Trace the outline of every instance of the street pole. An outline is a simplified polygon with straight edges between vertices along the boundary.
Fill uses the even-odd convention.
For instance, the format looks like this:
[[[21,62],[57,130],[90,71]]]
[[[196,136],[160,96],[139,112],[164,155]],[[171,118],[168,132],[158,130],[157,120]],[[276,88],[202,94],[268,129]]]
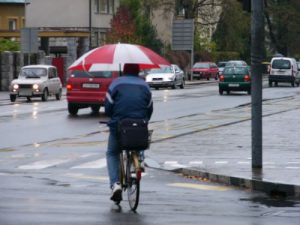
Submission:
[[[264,16],[263,12],[264,8],[264,0],[252,0],[251,5],[252,9],[251,16],[251,65],[252,79],[251,90],[252,122],[252,168],[257,169],[261,169],[263,164],[262,149],[262,71],[262,63],[264,51]]]
[[[92,40],[92,0],[89,0],[89,50],[91,50],[92,46],[92,42],[91,44]]]

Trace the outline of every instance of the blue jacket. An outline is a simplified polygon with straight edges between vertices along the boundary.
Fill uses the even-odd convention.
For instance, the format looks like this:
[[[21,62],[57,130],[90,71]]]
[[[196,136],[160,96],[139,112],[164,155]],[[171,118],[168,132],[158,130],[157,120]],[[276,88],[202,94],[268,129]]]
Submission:
[[[152,94],[148,85],[144,80],[136,76],[128,75],[124,75],[118,78],[111,83],[106,94],[105,105],[105,112],[111,119],[107,125],[112,129],[116,128],[118,121],[124,118],[141,118],[145,119],[150,120],[153,110]]]

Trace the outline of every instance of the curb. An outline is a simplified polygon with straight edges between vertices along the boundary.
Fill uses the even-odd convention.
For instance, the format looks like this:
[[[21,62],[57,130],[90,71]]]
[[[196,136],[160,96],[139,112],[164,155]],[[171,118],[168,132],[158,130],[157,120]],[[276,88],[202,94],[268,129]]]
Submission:
[[[291,196],[298,198],[300,198],[300,186],[291,184],[287,184],[279,183],[257,179],[252,179],[237,177],[226,175],[216,174],[202,171],[190,168],[180,168],[173,171],[188,176],[194,176],[198,177],[205,178],[213,182],[220,183],[227,185],[235,186],[237,187],[249,189],[255,191],[260,191],[272,196],[280,196],[284,197]]]

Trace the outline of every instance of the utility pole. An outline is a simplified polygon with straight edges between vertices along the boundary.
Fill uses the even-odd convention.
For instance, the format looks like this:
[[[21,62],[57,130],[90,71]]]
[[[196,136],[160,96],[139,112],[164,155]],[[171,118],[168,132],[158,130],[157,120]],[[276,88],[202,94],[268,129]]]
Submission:
[[[251,65],[252,79],[251,90],[252,122],[252,169],[261,169],[263,165],[262,148],[262,71],[263,73],[262,63],[264,52],[264,12],[263,14],[264,6],[264,0],[251,0]]]
[[[92,0],[89,0],[89,50],[91,50],[92,46]]]

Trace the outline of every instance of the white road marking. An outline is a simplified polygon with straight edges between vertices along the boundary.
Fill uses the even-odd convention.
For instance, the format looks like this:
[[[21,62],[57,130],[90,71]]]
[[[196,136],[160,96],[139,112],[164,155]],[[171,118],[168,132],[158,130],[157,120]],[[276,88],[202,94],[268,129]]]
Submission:
[[[106,167],[106,158],[101,158],[103,159],[99,159],[94,161],[89,162],[76,166],[75,166],[70,169],[95,169],[102,168]]]
[[[289,167],[286,167],[286,169],[300,169],[300,167],[293,166],[295,167],[291,166],[287,166]]]
[[[163,163],[167,166],[178,168],[185,168],[188,166],[183,165],[178,163],[178,161],[166,161]]]
[[[203,164],[203,161],[190,161],[189,164],[192,165],[199,165]]]
[[[18,166],[20,167],[17,168],[26,170],[35,169],[43,169],[54,166],[60,164],[65,163],[70,161],[72,159],[62,159],[58,160],[57,159],[53,160],[47,160],[37,161],[30,164]]]
[[[215,161],[215,164],[227,164],[229,162],[227,161]]]
[[[240,164],[250,164],[250,162],[248,161],[240,161],[236,163]]]

